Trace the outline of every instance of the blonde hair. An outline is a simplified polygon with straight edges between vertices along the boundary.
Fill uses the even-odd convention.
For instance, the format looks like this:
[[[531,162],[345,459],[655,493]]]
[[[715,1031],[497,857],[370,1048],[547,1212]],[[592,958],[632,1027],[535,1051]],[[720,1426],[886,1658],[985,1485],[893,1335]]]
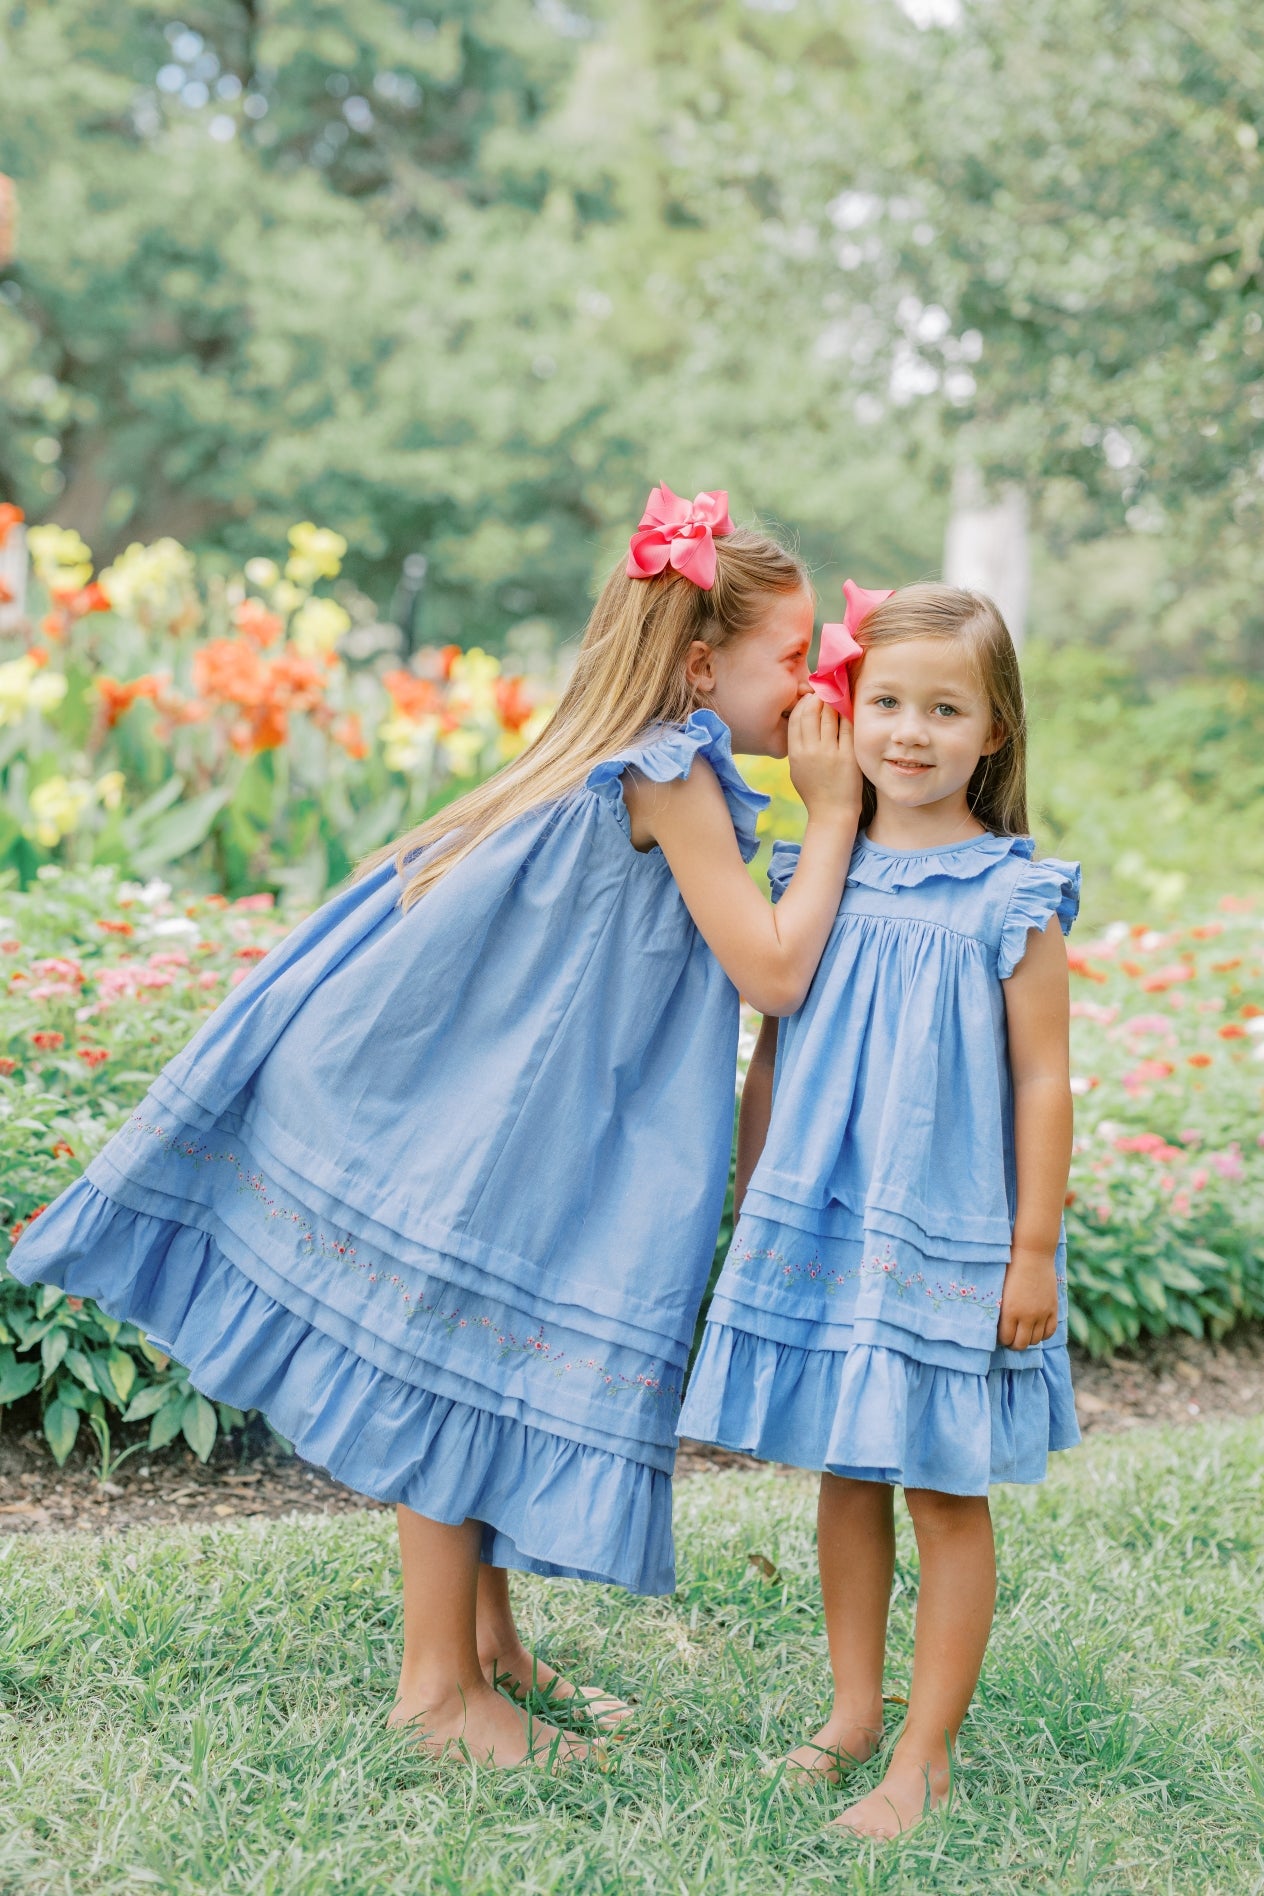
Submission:
[[[428,854],[406,883],[401,902],[406,910],[491,835],[527,811],[560,798],[581,784],[594,764],[627,749],[650,724],[683,721],[699,701],[685,674],[686,657],[695,640],[719,651],[759,626],[772,596],[809,588],[808,572],[798,557],[765,533],[740,528],[716,541],[716,575],[711,589],[705,591],[670,568],[649,580],[628,578],[622,559],[606,580],[584,631],[573,672],[549,725],[520,756],[482,784],[365,859],[356,870],[362,876],[393,856],[401,874],[418,850]],[[435,852],[429,846],[447,841],[448,847]]]
[[[980,759],[967,787],[967,803],[973,815],[990,830],[1003,836],[1028,834],[1026,787],[1026,711],[1020,671],[1012,638],[996,605],[985,595],[936,583],[921,583],[898,589],[865,620],[855,636],[864,651],[917,638],[944,638],[960,643],[981,689],[988,698],[995,730],[1002,735],[998,749]],[[876,813],[876,793],[867,779],[863,780],[861,826],[867,828]]]

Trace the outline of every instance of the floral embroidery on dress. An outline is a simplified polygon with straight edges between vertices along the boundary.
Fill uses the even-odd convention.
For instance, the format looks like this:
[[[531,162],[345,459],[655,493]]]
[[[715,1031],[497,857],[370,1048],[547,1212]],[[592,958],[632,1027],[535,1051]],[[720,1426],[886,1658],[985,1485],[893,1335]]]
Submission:
[[[550,1364],[557,1379],[578,1371],[598,1376],[610,1394],[644,1393],[654,1400],[681,1401],[682,1388],[648,1373],[631,1374],[612,1370],[593,1357],[576,1357],[547,1339],[542,1325],[523,1338],[499,1328],[495,1319],[484,1313],[466,1314],[459,1305],[446,1310],[440,1300],[431,1301],[418,1291],[408,1289],[401,1274],[370,1265],[352,1242],[333,1237],[314,1226],[302,1212],[271,1196],[264,1173],[244,1167],[235,1151],[215,1151],[193,1139],[178,1137],[137,1112],[131,1117],[129,1128],[155,1141],[162,1150],[200,1164],[219,1163],[233,1167],[237,1191],[251,1195],[267,1210],[267,1217],[294,1226],[306,1251],[347,1265],[365,1276],[369,1283],[391,1287],[409,1309],[409,1314],[436,1318],[451,1336],[464,1329],[494,1337],[502,1359],[520,1354]]]
[[[738,1263],[776,1263],[785,1281],[823,1282],[826,1295],[835,1295],[849,1282],[880,1276],[890,1281],[897,1294],[902,1298],[920,1294],[926,1296],[937,1311],[949,1304],[967,1303],[978,1309],[999,1315],[1001,1298],[968,1281],[930,1279],[922,1271],[904,1271],[888,1244],[856,1265],[843,1270],[827,1268],[818,1255],[805,1263],[788,1259],[782,1252],[771,1250],[747,1250],[740,1255]],[[1065,1285],[1065,1276],[1059,1275],[1056,1280],[1060,1289]]]

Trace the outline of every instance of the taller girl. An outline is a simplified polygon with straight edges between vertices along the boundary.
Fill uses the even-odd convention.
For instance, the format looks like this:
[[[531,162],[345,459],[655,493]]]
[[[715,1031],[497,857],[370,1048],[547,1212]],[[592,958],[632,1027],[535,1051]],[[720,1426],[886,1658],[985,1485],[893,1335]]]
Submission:
[[[404,838],[274,950],[160,1076],[131,1120],[16,1248],[14,1272],[61,1285],[142,1326],[212,1397],[264,1411],[305,1457],[398,1509],[404,1585],[404,1656],[395,1717],[436,1746],[458,1739],[476,1759],[516,1763],[558,1735],[528,1721],[494,1684],[572,1690],[524,1650],[510,1611],[505,1568],[571,1575],[658,1593],[673,1586],[670,1477],[683,1371],[721,1209],[730,1144],[739,987],[772,1014],[793,1009],[805,994],[840,897],[860,802],[849,729],[806,691],[814,601],[799,562],[766,535],[733,529],[722,492],[685,503],[661,488],[597,602],[553,723],[517,762]],[[769,910],[747,874],[761,799],[737,774],[731,750],[786,756],[811,816],[798,878],[780,911]]]
[[[864,822],[835,929],[803,1010],[762,1033],[743,1098],[738,1181],[741,1212],[681,1421],[681,1432],[820,1471],[819,1556],[835,1691],[831,1717],[787,1762],[837,1779],[880,1743],[885,1636],[894,1558],[892,1485],[902,1484],[917,1536],[921,1567],[909,1714],[880,1786],[837,1820],[849,1829],[889,1837],[947,1795],[950,1750],[975,1689],[991,1623],[996,1577],[987,1495],[990,1482],[1042,1480],[1048,1452],[1078,1440],[1067,1362],[1062,1212],[1071,1147],[1067,962],[1061,939],[1078,907],[1079,867],[1034,855],[1026,830],[1025,719],[1017,660],[1003,620],[987,598],[939,585],[869,595],[847,586],[855,619],[854,745],[865,780]],[[802,871],[793,846],[778,846],[770,873],[788,900]],[[813,680],[844,704],[846,675]]]

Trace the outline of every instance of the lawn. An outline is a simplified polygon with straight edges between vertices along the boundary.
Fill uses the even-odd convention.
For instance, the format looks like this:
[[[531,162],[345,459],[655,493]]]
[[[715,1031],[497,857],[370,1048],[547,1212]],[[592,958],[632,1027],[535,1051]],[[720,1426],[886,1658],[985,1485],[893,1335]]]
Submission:
[[[817,1717],[826,1689],[824,1638],[815,1601],[811,1479],[738,1473],[697,1477],[679,1485],[680,1591],[655,1603],[576,1585],[522,1584],[523,1619],[548,1655],[641,1700],[637,1733],[602,1772],[478,1774],[433,1764],[381,1729],[399,1650],[392,1520],[387,1514],[136,1533],[95,1544],[78,1536],[13,1539],[0,1548],[0,1891],[317,1893],[580,1892],[782,1893],[1103,1891],[1237,1896],[1264,1888],[1264,1766],[1250,1748],[1264,1728],[1264,1644],[1260,1608],[1264,1421],[1102,1439],[1058,1462],[1045,1489],[997,1493],[1002,1582],[997,1634],[962,1745],[962,1792],[954,1810],[894,1846],[859,1845],[823,1833],[837,1793],[794,1791],[759,1769]],[[902,1532],[888,1693],[906,1692],[917,1564]]]

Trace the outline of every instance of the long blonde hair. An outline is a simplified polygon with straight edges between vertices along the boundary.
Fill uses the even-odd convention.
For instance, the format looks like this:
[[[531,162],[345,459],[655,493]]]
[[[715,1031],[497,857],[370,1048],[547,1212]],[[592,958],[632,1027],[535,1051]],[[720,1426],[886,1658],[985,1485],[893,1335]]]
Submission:
[[[798,557],[765,533],[742,528],[716,540],[716,576],[706,592],[670,568],[649,580],[628,578],[622,560],[606,579],[587,625],[570,679],[549,725],[521,755],[488,780],[361,862],[356,874],[366,874],[393,856],[401,875],[418,850],[428,853],[405,884],[402,903],[406,910],[487,838],[528,810],[560,798],[578,786],[597,762],[623,751],[652,723],[684,720],[699,701],[684,672],[689,649],[698,640],[719,651],[758,627],[772,596],[809,588],[808,572]],[[427,846],[446,841],[450,846],[437,852]]]
[[[936,637],[958,641],[963,645],[971,668],[989,702],[995,730],[1002,735],[998,749],[980,759],[967,787],[967,803],[973,815],[990,830],[1003,836],[1028,834],[1026,790],[1026,710],[1020,671],[1012,638],[996,605],[985,595],[936,583],[922,583],[899,589],[873,611],[855,634],[864,651],[916,638]],[[866,778],[862,788],[861,827],[867,828],[876,813],[876,793]]]

